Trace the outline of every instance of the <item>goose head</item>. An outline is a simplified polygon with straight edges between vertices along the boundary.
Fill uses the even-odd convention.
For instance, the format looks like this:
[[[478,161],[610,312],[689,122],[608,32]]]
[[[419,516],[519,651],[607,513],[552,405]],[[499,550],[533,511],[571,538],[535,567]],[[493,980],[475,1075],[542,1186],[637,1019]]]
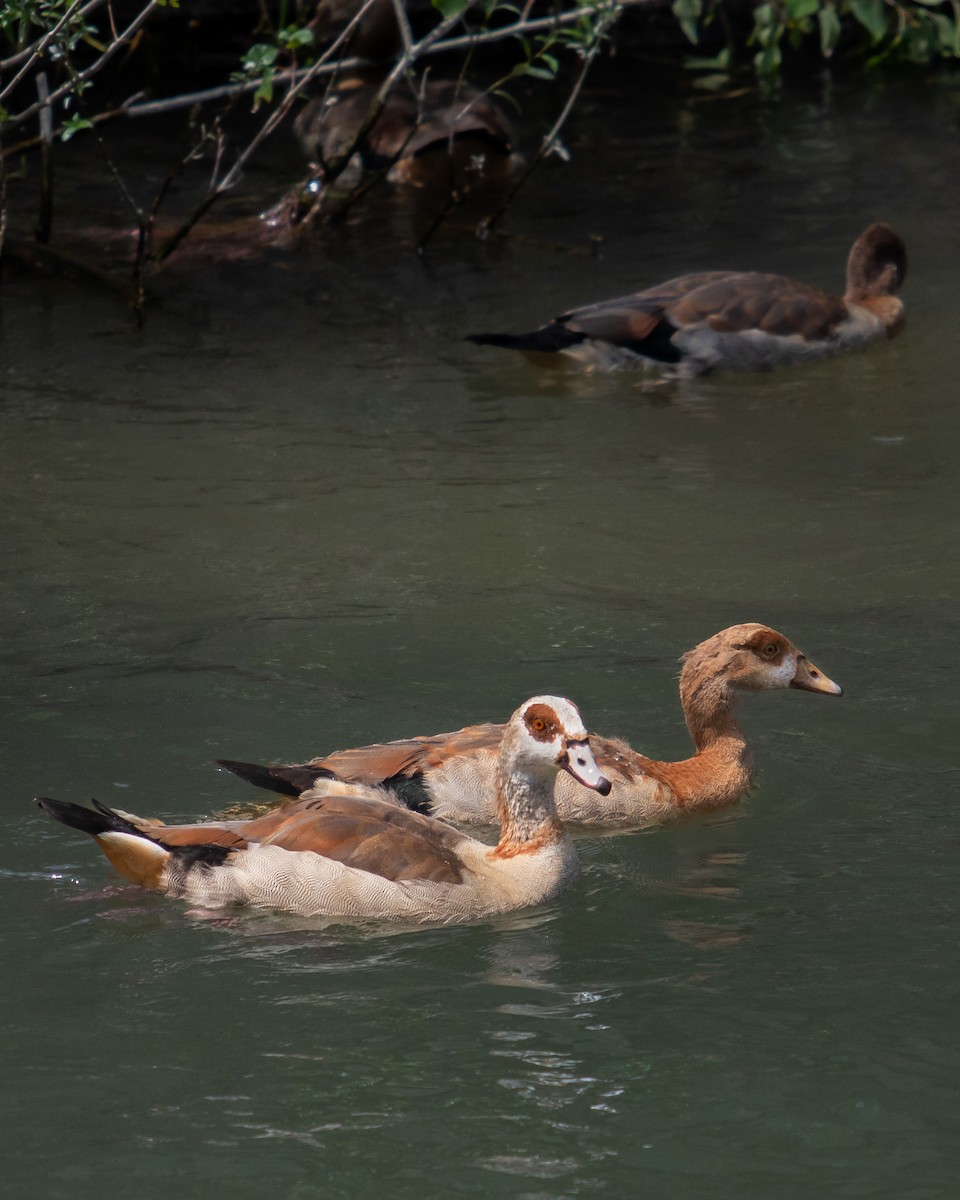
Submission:
[[[582,785],[603,795],[610,793],[611,784],[598,770],[579,711],[571,701],[561,697],[543,695],[530,698],[513,713],[506,727],[501,744],[500,759],[501,775],[515,778],[524,776],[532,780],[552,779],[559,770],[566,771]]]
[[[804,654],[784,635],[760,623],[746,623],[727,628],[703,642],[683,656],[683,668],[681,674],[681,693],[685,707],[696,704],[700,693],[728,691],[728,705],[733,698],[729,692],[774,690],[794,688],[831,695],[842,695],[844,690],[810,662]]]
[[[878,222],[871,225],[857,238],[849,253],[847,264],[846,299],[857,301],[872,297],[892,296],[896,294],[906,277],[907,261],[905,243],[888,224]]]
[[[576,706],[565,698],[545,695],[531,698],[514,712],[505,728],[499,751],[497,805],[501,828],[500,841],[492,853],[495,858],[507,858],[537,850],[545,844],[556,842],[565,836],[557,814],[553,792],[557,774],[562,770],[572,775],[580,784],[605,796],[610,792],[612,784],[600,772],[593,755],[586,730]]]

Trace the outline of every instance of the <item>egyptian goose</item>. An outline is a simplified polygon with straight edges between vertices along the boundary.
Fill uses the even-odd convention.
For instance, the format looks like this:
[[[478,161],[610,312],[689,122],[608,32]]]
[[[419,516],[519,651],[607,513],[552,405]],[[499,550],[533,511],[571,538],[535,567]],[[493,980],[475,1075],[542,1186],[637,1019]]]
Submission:
[[[592,371],[642,367],[681,377],[695,376],[717,368],[760,370],[808,359],[894,335],[903,325],[903,304],[896,294],[905,279],[907,263],[904,243],[888,224],[874,223],[854,242],[847,260],[846,290],[843,298],[787,277],[749,272],[713,271],[682,276],[634,294],[572,310],[530,334],[471,334],[470,342],[518,349],[546,365],[578,366]]]
[[[361,170],[388,168],[390,181],[423,186],[433,182],[449,186],[452,177],[456,186],[465,187],[465,181],[509,175],[520,161],[515,151],[516,139],[509,121],[492,99],[467,82],[454,80],[429,80],[415,91],[406,81],[391,93],[382,111],[358,150]],[[308,158],[315,163],[329,163],[351,144],[379,89],[380,78],[366,72],[347,76],[325,95],[308,102],[296,119],[293,128]]]
[[[741,693],[792,688],[840,696],[843,689],[818,670],[785,636],[759,623],[735,625],[714,635],[684,655],[680,681],[681,705],[697,753],[680,762],[663,762],[644,757],[619,740],[590,735],[596,761],[613,788],[602,800],[582,792],[562,776],[557,779],[555,798],[563,822],[630,828],[682,812],[717,808],[734,802],[753,785],[753,760],[735,713]],[[405,802],[453,822],[490,823],[496,819],[492,798],[502,725],[483,724],[448,733],[340,751],[297,766],[264,766],[221,759],[219,764],[260,787],[295,796],[308,791],[320,777],[393,787]]]
[[[559,770],[567,772],[582,786],[607,794],[611,786],[597,768],[579,712],[568,699],[539,695],[522,704],[503,729],[490,781],[502,831],[495,847],[474,839],[436,818],[415,813],[392,802],[356,795],[356,786],[324,783],[295,803],[256,819],[167,826],[97,805],[92,809],[41,797],[35,802],[56,820],[92,835],[120,875],[145,887],[207,907],[246,904],[303,915],[441,922],[465,921],[542,902],[569,885],[578,873],[577,854],[557,815],[552,789]]]
[[[359,146],[359,167],[364,170],[388,168],[390,180],[421,186],[432,182],[463,187],[466,183],[510,173],[518,163],[515,133],[509,120],[492,97],[461,78],[448,80],[429,75],[417,82],[405,77],[390,93],[379,116]],[[307,157],[320,165],[331,162],[353,143],[386,76],[403,49],[394,0],[376,0],[363,15],[349,42],[349,53],[379,65],[346,73],[305,105],[294,122],[294,131]],[[358,0],[323,0],[318,7],[318,32],[329,35],[358,15],[363,5]]]

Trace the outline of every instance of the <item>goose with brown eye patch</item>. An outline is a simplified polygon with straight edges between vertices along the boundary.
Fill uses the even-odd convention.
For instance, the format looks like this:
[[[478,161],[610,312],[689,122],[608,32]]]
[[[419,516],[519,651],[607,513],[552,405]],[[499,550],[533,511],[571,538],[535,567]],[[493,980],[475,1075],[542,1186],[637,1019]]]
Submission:
[[[445,822],[407,810],[381,790],[326,778],[294,803],[257,819],[168,826],[96,805],[91,809],[42,797],[36,803],[55,820],[92,835],[115,868],[129,881],[211,908],[243,903],[311,917],[356,918],[442,923],[470,920],[543,902],[571,884],[579,872],[576,850],[558,818],[552,788],[561,769],[581,787],[606,795],[611,785],[598,769],[578,709],[563,697],[537,696],[520,707],[501,730],[492,785],[501,836],[494,846],[468,836]]]
[[[737,801],[753,785],[753,759],[736,712],[744,693],[796,689],[839,697],[843,689],[810,662],[790,640],[764,624],[746,623],[720,631],[683,656],[679,697],[696,752],[682,761],[666,761],[644,756],[619,739],[591,736],[591,745],[599,768],[612,784],[609,795],[585,791],[564,772],[557,777],[554,796],[563,821],[627,829],[683,813],[720,807]],[[498,816],[489,799],[496,773],[496,753],[504,726],[491,723],[471,726],[457,731],[340,751],[294,766],[268,766],[223,760],[222,765],[258,786],[294,796],[313,786],[319,776],[332,776],[363,784],[389,784],[409,806],[463,823],[494,823]],[[526,726],[532,740],[546,737],[534,720]]]
[[[713,270],[684,275],[636,293],[569,311],[535,331],[521,334],[486,333],[468,336],[471,342],[519,350],[541,365],[588,370],[645,369],[676,377],[694,376],[716,369],[760,370],[804,361],[892,336],[902,327],[904,307],[897,294],[907,272],[905,244],[889,225],[875,222],[858,237],[848,255],[845,293],[842,297],[787,277],[750,271]]]

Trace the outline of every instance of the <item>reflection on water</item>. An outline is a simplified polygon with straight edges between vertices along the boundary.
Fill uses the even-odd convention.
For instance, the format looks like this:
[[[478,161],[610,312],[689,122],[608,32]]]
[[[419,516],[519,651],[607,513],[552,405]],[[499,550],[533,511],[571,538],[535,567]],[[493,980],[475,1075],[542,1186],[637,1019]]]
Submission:
[[[10,1196],[158,1198],[173,1189],[300,1199],[396,1194],[550,1198],[599,1193],[664,1197],[953,1196],[956,1174],[955,728],[959,710],[946,648],[955,642],[956,391],[948,348],[956,314],[957,80],[832,83],[826,74],[772,96],[687,103],[665,88],[613,112],[600,80],[571,136],[573,167],[549,163],[516,207],[513,228],[568,247],[603,233],[601,256],[548,252],[527,242],[483,247],[445,230],[422,263],[401,244],[410,214],[381,201],[343,227],[252,266],[211,251],[164,273],[143,334],[133,334],[113,300],[4,274],[0,411],[6,587],[3,593],[4,921],[6,1083],[0,1126],[17,1141],[3,1168]],[[525,695],[569,693],[594,727],[666,760],[689,753],[675,690],[678,654],[722,626],[746,619],[781,627],[848,690],[836,706],[795,693],[749,698],[742,714],[760,769],[760,786],[735,809],[623,837],[577,836],[586,871],[579,887],[539,910],[453,930],[308,925],[262,913],[202,913],[116,883],[95,847],[42,820],[27,803],[34,793],[103,801],[175,821],[251,802],[256,794],[212,768],[217,757],[296,761],[333,748],[506,716]],[[895,224],[911,250],[906,334],[890,344],[791,371],[660,384],[642,378],[550,375],[463,344],[470,329],[528,326],[558,311],[694,268],[756,266],[833,286],[852,237],[874,218]]]

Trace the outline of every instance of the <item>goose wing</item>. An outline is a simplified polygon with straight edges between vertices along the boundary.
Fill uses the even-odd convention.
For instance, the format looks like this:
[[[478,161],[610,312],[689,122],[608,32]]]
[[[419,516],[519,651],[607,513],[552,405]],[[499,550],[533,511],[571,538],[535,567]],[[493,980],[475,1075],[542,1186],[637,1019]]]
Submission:
[[[144,833],[157,843],[168,848],[223,847],[228,850],[242,850],[256,844],[276,846],[292,852],[311,852],[390,880],[428,880],[460,884],[465,868],[455,849],[464,836],[446,823],[379,800],[331,794],[288,805],[255,820],[146,827]]]
[[[741,332],[752,330],[779,336],[799,335],[807,339],[827,336],[849,314],[842,299],[814,286],[782,276],[747,272],[705,272],[680,277],[644,291],[575,310],[558,319],[568,330],[624,346],[635,346],[668,329],[671,334],[688,326],[706,323],[716,331]]]

